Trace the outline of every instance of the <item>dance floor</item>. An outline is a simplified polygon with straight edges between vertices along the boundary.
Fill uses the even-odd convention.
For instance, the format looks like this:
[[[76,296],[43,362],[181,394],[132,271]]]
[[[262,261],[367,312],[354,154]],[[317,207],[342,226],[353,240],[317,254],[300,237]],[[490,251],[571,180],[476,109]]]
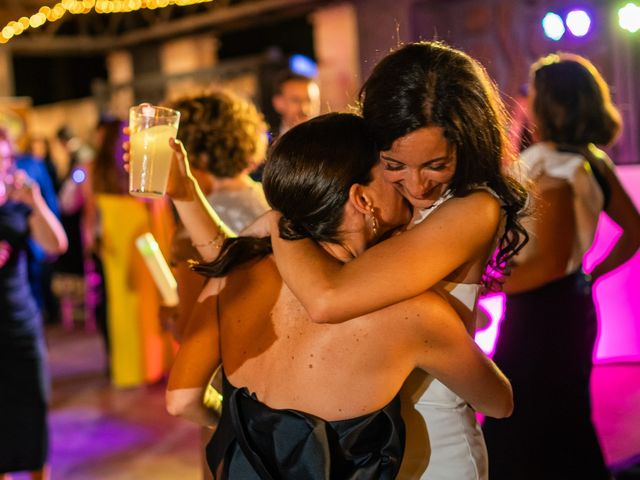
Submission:
[[[94,480],[164,479],[197,480],[201,479],[200,430],[185,421],[171,417],[164,411],[164,384],[125,390],[115,390],[110,387],[105,374],[105,360],[101,342],[98,335],[77,330],[70,332],[58,327],[48,327],[47,332],[50,365],[53,378],[53,390],[50,423],[52,433],[51,458],[53,480]],[[613,466],[621,468],[640,460],[640,363],[599,365],[595,368],[593,380],[594,416],[608,462]],[[640,477],[630,475],[619,477],[629,480]],[[25,475],[15,475],[15,479],[26,479]]]

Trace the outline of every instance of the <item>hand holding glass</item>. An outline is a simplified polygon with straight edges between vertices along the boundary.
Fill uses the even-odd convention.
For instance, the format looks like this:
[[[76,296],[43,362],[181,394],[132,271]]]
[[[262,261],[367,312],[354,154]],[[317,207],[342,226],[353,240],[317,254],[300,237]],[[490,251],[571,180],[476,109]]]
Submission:
[[[166,192],[173,152],[168,139],[176,137],[179,121],[180,113],[175,110],[143,103],[130,108],[129,128],[130,132],[130,152],[129,193],[135,196],[151,198],[157,198],[163,196]]]

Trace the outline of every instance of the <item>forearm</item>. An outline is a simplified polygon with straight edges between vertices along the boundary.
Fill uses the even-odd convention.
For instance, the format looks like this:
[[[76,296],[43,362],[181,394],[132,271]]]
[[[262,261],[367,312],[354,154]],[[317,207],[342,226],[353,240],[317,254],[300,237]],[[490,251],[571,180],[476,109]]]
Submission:
[[[219,248],[224,238],[235,237],[234,233],[225,225],[212,208],[194,179],[188,180],[190,194],[186,199],[180,200],[172,200],[174,204],[182,222],[190,237],[192,242],[205,262],[209,262],[215,260],[219,252]]]
[[[42,199],[38,199],[32,207],[33,209],[29,221],[31,232],[31,238],[37,242],[48,254],[57,255],[64,253],[66,251],[68,244],[67,238],[63,228],[56,216],[50,210]]]
[[[640,247],[638,238],[623,232],[622,236],[620,237],[615,245],[603,261],[601,262],[590,272],[594,280],[595,280],[621,266],[633,257],[638,251]]]
[[[503,418],[508,417],[513,413],[514,403],[512,386],[509,381],[492,360],[487,358],[487,361],[493,371],[493,391],[496,393],[488,397],[470,403],[473,409],[490,417],[497,418]],[[489,381],[487,385],[492,385]]]
[[[499,205],[492,197],[481,198],[475,194],[475,198],[453,199],[433,214],[429,220],[408,231],[384,241],[368,249],[354,260],[342,265],[327,254],[317,245],[309,240],[287,241],[280,239],[277,227],[272,229],[272,243],[276,262],[285,282],[301,302],[313,320],[318,323],[337,323],[369,313],[413,297],[425,291],[469,260],[483,255],[494,238],[499,220]]]

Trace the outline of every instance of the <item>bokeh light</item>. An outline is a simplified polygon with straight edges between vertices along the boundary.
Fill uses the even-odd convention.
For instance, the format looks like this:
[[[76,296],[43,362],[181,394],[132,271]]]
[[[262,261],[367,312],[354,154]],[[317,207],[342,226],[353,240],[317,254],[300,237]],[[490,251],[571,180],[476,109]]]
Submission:
[[[634,33],[640,30],[640,6],[633,3],[629,3],[619,9],[618,13],[619,23],[620,27],[632,33]]]
[[[544,17],[542,21],[542,25],[545,35],[552,40],[557,41],[561,39],[565,32],[564,24],[562,18],[557,14],[552,12],[548,12]]]
[[[583,37],[589,32],[591,24],[591,19],[589,15],[586,11],[582,10],[572,10],[567,14],[566,19],[566,24],[568,28],[573,35],[577,37]]]

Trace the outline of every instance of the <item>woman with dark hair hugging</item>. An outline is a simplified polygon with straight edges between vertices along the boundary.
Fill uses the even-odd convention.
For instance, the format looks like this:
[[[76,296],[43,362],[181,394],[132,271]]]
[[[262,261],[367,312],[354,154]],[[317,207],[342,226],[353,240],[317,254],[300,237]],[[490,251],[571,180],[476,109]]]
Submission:
[[[471,339],[475,330],[476,303],[482,285],[494,286],[496,278],[528,239],[520,220],[528,197],[524,187],[505,172],[507,161],[504,109],[496,89],[481,65],[463,52],[437,42],[421,42],[403,46],[385,57],[376,67],[361,90],[362,113],[380,162],[375,171],[411,205],[413,216],[403,232],[376,244],[348,262],[341,261],[316,242],[315,235],[283,236],[277,210],[267,216],[260,229],[271,232],[273,257],[283,281],[314,323],[327,324],[359,319],[434,288],[454,307]],[[407,445],[399,478],[486,480],[488,476],[487,452],[482,433],[468,399],[438,380],[417,370],[403,388],[403,416],[407,423]],[[180,168],[169,192],[200,254],[206,262],[217,258],[224,239],[230,236],[227,228],[205,204],[183,161],[177,163]],[[319,187],[312,182],[298,183],[300,190],[292,195],[292,209],[305,201]],[[316,165],[315,177],[322,178],[327,162]],[[378,214],[387,207],[381,202],[369,213]],[[310,147],[301,147],[301,153],[311,155]],[[351,155],[345,155],[340,161],[350,163]],[[335,140],[327,136],[329,145]],[[344,340],[336,338],[336,346]]]
[[[275,261],[284,281],[317,323],[341,322],[410,298],[432,288],[443,295],[461,317],[470,335],[475,333],[476,303],[482,284],[491,288],[509,260],[523,246],[527,236],[520,222],[527,195],[525,189],[504,171],[507,160],[504,109],[496,89],[481,64],[462,52],[435,41],[405,45],[381,60],[363,86],[360,94],[363,119],[372,132],[379,155],[383,176],[412,206],[413,218],[404,232],[374,246],[353,261],[343,264],[330,257],[310,239],[288,241],[278,236],[275,227],[271,228]],[[417,372],[402,390],[413,400],[402,412],[408,427],[408,444],[400,478],[440,480],[487,480],[489,467],[484,439],[474,413],[465,400],[440,382]]]
[[[225,240],[216,261],[196,267],[203,275],[225,279],[211,279],[203,290],[187,328],[166,389],[168,411],[208,425],[216,424],[216,416],[202,405],[202,393],[213,370],[222,362],[224,382],[222,413],[213,438],[207,448],[208,463],[216,478],[251,479],[391,479],[397,476],[404,451],[405,437],[398,392],[413,369],[423,369],[486,415],[501,417],[511,414],[511,389],[507,380],[475,344],[458,315],[439,293],[427,292],[343,323],[315,324],[283,281],[271,255],[271,239],[242,237]],[[329,114],[299,125],[280,138],[270,153],[263,177],[264,192],[271,206],[282,214],[277,228],[284,239],[313,239],[334,260],[347,264],[410,218],[403,198],[384,179],[373,141],[362,118],[348,114]]]

